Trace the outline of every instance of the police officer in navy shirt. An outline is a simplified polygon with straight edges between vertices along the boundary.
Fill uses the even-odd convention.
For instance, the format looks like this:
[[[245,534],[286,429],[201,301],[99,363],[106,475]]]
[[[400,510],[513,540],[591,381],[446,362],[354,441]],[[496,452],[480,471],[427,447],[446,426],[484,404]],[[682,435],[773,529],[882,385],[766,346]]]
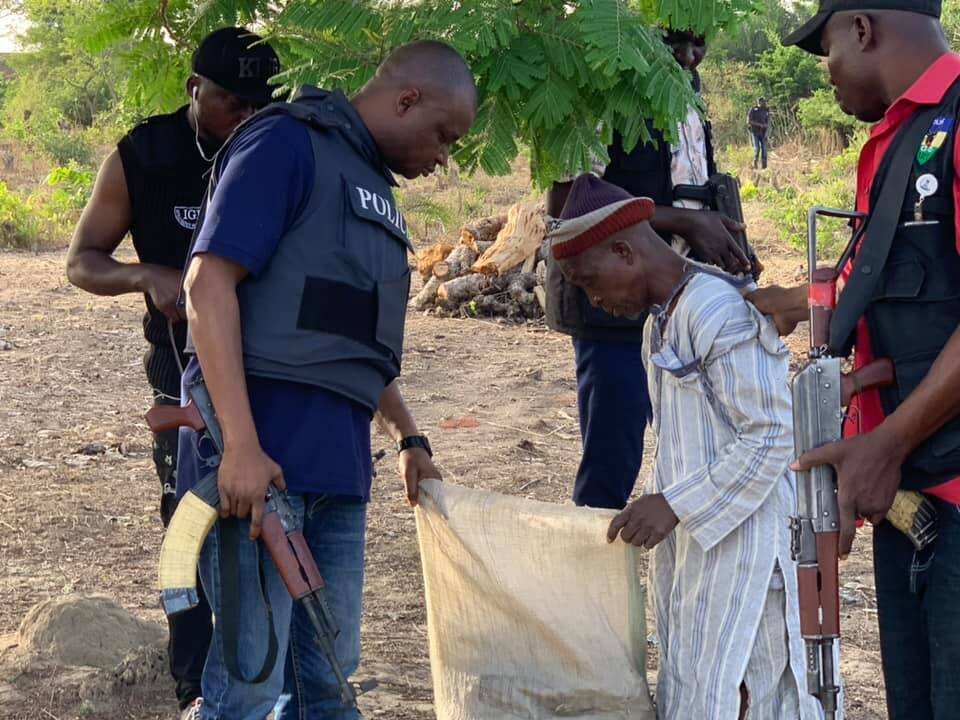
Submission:
[[[179,283],[208,179],[212,158],[222,143],[240,123],[271,100],[268,79],[280,70],[275,52],[247,30],[232,27],[218,30],[203,39],[193,58],[193,73],[185,83],[189,103],[171,114],[152,116],[125,135],[102,165],[91,198],[79,222],[68,254],[67,275],[72,284],[98,295],[145,294],[144,334],[149,346],[145,356],[146,373],[157,404],[179,404],[180,378],[187,324],[175,306]],[[211,632],[211,613],[203,597],[198,608],[170,619],[170,665],[181,709],[189,708],[200,695],[200,678]],[[173,431],[154,436],[154,460],[161,483],[161,518],[165,527],[175,508],[177,433]],[[129,231],[139,262],[122,263],[111,256]]]
[[[200,573],[218,620],[203,676],[203,718],[262,719],[274,710],[276,718],[356,719],[358,712],[342,705],[335,676],[316,643],[302,607],[294,607],[271,559],[256,550],[265,495],[269,482],[285,488],[303,523],[303,532],[326,583],[328,601],[340,630],[335,653],[348,676],[359,664],[366,508],[372,479],[370,425],[374,415],[397,443],[399,468],[410,504],[416,504],[421,479],[439,477],[428,445],[405,406],[398,385],[410,274],[406,223],[392,193],[394,172],[413,179],[447,163],[449,147],[467,133],[475,117],[477,97],[472,74],[458,53],[443,43],[424,41],[395,49],[355,98],[307,87],[290,103],[271,105],[242,126],[217,158],[185,282],[193,357],[183,378],[187,385],[201,370],[223,430],[224,450],[218,477],[222,518],[209,533],[200,558]],[[196,435],[181,429],[181,492],[198,479]],[[272,625],[280,652],[264,683],[239,682],[233,669],[248,678],[261,674]],[[239,571],[240,592],[227,595],[218,581],[223,556],[232,556]],[[237,630],[225,643],[226,624]]]

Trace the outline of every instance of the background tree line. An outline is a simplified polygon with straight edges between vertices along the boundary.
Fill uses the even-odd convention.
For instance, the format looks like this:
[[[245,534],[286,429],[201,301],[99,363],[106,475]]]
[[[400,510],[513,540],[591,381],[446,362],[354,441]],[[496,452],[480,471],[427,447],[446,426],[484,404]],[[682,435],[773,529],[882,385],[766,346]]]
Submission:
[[[184,88],[193,49],[206,32],[223,25],[246,24],[271,39],[283,59],[282,95],[303,82],[354,90],[360,87],[391,48],[415,38],[432,37],[450,42],[468,58],[478,77],[482,105],[473,131],[454,155],[461,168],[495,175],[509,173],[518,154],[528,158],[535,183],[542,187],[563,174],[589,168],[591,155],[603,155],[614,130],[624,133],[628,144],[646,140],[645,117],[670,134],[693,96],[690,84],[660,40],[662,26],[686,27],[709,37],[708,61],[702,66],[705,93],[719,148],[747,144],[746,113],[758,95],[766,95],[773,109],[773,144],[801,138],[839,149],[851,141],[859,125],[836,108],[821,61],[798,50],[780,47],[779,38],[813,12],[815,1],[747,0],[457,0],[204,0],[0,0],[0,12],[15,13],[26,21],[19,52],[2,58],[14,73],[0,82],[0,143],[48,162],[53,170],[37,192],[15,198],[7,185],[0,185],[0,230],[13,207],[36,223],[59,223],[64,228],[86,198],[100,157],[134,122],[156,112],[170,111],[186,101]],[[960,39],[960,0],[946,0],[943,18],[951,39]]]

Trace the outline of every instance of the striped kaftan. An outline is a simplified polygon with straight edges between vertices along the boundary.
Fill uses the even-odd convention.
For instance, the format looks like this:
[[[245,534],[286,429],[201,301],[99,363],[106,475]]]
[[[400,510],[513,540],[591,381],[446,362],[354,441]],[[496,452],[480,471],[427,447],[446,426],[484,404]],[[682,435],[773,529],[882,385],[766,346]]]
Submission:
[[[654,551],[650,572],[650,587],[661,651],[657,696],[659,720],[737,720],[742,682],[752,687],[750,720],[814,720],[823,716],[817,701],[805,692],[803,645],[800,635],[795,566],[790,556],[788,517],[795,512],[795,480],[787,467],[793,456],[791,397],[788,381],[789,355],[772,324],[742,298],[739,292],[722,278],[700,272],[690,280],[669,317],[654,312],[647,323],[644,349],[658,445],[650,493],[663,493],[681,523]]]

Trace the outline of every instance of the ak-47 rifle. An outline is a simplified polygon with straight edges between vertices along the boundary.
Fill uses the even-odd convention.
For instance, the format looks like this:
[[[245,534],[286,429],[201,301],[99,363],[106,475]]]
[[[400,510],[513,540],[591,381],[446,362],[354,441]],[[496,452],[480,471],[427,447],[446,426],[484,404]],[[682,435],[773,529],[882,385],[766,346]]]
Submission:
[[[217,470],[223,450],[222,433],[208,392],[201,376],[188,387],[190,403],[184,407],[156,406],[147,413],[147,422],[153,433],[180,427],[188,427],[202,434],[200,443],[209,442],[215,455],[203,461],[209,471],[181,500],[167,529],[161,549],[159,567],[162,606],[169,617],[194,607],[199,602],[196,587],[197,563],[204,540],[218,517],[219,496]],[[345,676],[336,655],[334,642],[340,632],[325,597],[324,582],[302,532],[302,527],[285,493],[271,483],[268,489],[262,525],[261,538],[294,601],[303,608],[315,631],[315,638],[338,680],[342,704],[356,709],[357,689],[363,692],[370,689],[370,683],[361,684],[355,689]],[[274,660],[270,660],[257,678],[261,680],[268,676]],[[231,646],[236,649],[235,639],[230,639]]]
[[[826,720],[836,720],[840,687],[838,661],[840,632],[838,567],[840,521],[837,497],[837,478],[833,466],[821,465],[797,474],[798,505],[796,517],[792,519],[792,554],[797,563],[801,632],[805,642],[808,691],[821,701]],[[853,220],[863,218],[861,214],[815,206],[808,215],[808,244],[810,327],[809,361],[793,379],[793,406],[796,455],[801,455],[812,449],[841,439],[845,405],[863,389],[891,384],[894,380],[894,368],[890,359],[881,359],[845,376],[842,372],[842,358],[830,356],[828,349],[830,323],[836,301],[837,280],[840,270],[849,258],[848,251],[836,267],[817,268],[817,218],[823,216]],[[935,508],[919,493],[899,491],[886,519],[907,535],[919,550],[935,538]],[[857,241],[856,235],[851,243],[851,250]]]
[[[705,207],[718,212],[742,224],[744,223],[739,180],[735,176],[725,173],[714,173],[704,185],[693,185],[681,184],[674,187],[674,199],[700,201]],[[758,280],[763,267],[747,238],[746,232],[742,230],[731,233],[740,249],[751,264],[753,279]]]

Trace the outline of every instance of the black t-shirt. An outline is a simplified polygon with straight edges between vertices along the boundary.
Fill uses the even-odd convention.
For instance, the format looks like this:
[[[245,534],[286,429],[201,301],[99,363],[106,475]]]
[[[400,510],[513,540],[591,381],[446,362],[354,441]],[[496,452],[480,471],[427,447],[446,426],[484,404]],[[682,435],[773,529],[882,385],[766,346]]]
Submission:
[[[211,163],[202,158],[196,144],[195,134],[187,119],[188,106],[184,106],[173,113],[149,118],[129,132],[117,145],[123,166],[132,210],[131,234],[134,247],[141,262],[182,270],[186,262],[190,242],[207,185]],[[147,309],[144,319],[144,334],[149,343],[158,347],[169,347],[166,317],[153,305],[149,297],[145,297]],[[185,322],[174,326],[178,349],[182,350],[186,336]],[[210,158],[216,148],[204,147],[204,153]]]

